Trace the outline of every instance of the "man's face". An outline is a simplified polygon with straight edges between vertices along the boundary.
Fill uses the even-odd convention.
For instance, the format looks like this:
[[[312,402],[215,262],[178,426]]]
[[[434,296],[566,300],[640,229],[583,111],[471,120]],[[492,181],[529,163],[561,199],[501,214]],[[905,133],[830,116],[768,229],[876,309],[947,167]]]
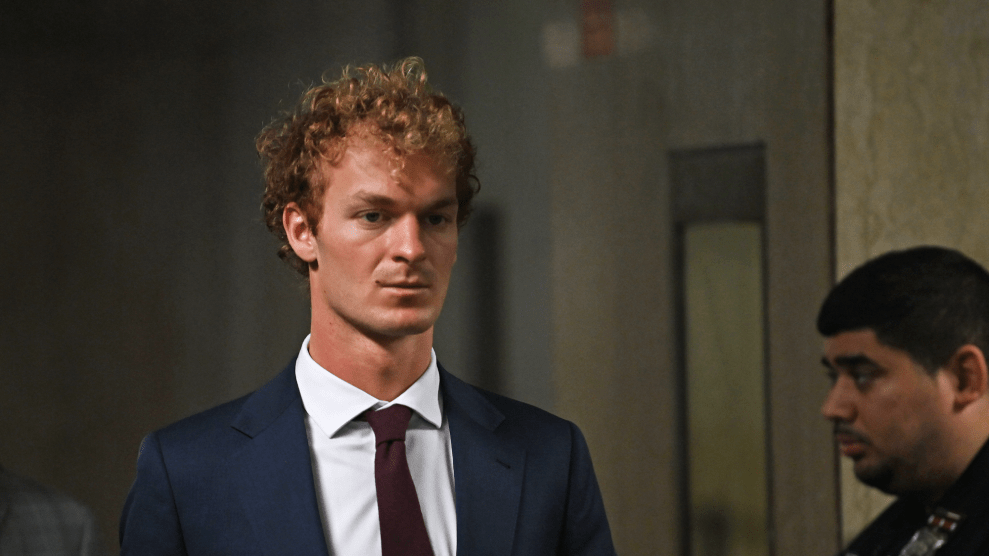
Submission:
[[[825,340],[823,363],[827,368],[833,384],[822,406],[823,415],[835,423],[835,438],[843,455],[853,460],[855,475],[863,482],[894,495],[925,491],[931,481],[939,478],[938,458],[946,438],[946,420],[951,408],[951,385],[944,371],[931,376],[905,352],[880,343],[873,331],[869,329],[840,333]]]
[[[324,164],[319,171],[327,184],[322,206],[323,211],[314,240],[316,264],[310,271],[314,325],[332,327],[337,331],[356,331],[365,336],[380,339],[418,334],[430,330],[440,314],[456,257],[458,234],[456,222],[458,206],[453,175],[425,154],[411,154],[400,160],[385,154],[377,144],[358,139],[353,141],[337,164]]]

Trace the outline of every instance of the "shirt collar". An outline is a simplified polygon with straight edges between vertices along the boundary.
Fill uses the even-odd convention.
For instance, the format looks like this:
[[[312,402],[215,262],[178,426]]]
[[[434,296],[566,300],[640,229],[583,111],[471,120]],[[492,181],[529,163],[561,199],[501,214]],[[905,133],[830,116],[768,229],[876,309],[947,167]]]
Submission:
[[[409,407],[433,427],[440,428],[442,421],[442,410],[439,391],[440,379],[435,352],[431,349],[430,363],[423,375],[392,402],[380,400],[338,377],[315,362],[308,352],[310,336],[306,336],[296,362],[296,377],[305,410],[309,415],[329,437],[333,437],[342,427],[368,409],[381,409],[394,404],[400,404]]]

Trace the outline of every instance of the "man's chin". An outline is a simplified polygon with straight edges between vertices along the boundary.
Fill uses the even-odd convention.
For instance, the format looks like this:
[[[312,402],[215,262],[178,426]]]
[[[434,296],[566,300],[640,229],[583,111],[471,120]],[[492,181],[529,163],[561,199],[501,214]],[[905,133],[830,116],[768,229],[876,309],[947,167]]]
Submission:
[[[420,335],[432,330],[433,327],[433,323],[416,323],[396,327],[387,331],[388,336],[397,338]]]
[[[869,466],[863,462],[859,461],[854,464],[854,472],[858,480],[864,484],[882,491],[888,494],[895,494],[891,489],[894,477],[892,471],[888,466],[878,465]]]
[[[393,339],[398,339],[423,334],[433,329],[435,319],[427,318],[416,318],[412,319],[401,319],[390,322],[379,322],[377,326],[365,328],[364,333],[370,337],[375,337],[382,340]]]

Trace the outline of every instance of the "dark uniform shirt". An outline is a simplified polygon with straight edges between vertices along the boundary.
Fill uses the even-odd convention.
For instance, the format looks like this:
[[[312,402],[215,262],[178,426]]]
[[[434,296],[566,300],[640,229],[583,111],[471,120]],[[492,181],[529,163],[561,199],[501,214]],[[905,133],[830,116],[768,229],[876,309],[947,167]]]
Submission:
[[[958,480],[935,506],[964,516],[957,527],[948,537],[944,545],[935,552],[936,556],[956,556],[989,555],[989,441],[978,452],[973,461]],[[926,525],[928,518],[935,508],[926,508],[921,501],[908,497],[900,497],[863,531],[842,554],[848,556],[897,556],[918,530]]]

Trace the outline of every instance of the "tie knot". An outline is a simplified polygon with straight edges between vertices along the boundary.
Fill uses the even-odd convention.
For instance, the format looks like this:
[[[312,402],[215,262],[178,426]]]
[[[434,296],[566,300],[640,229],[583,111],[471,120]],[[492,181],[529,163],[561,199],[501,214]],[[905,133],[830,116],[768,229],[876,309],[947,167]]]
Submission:
[[[396,404],[384,409],[377,411],[369,410],[364,414],[375,435],[376,445],[385,442],[399,440],[404,441],[406,432],[411,416],[411,409],[405,406]]]

